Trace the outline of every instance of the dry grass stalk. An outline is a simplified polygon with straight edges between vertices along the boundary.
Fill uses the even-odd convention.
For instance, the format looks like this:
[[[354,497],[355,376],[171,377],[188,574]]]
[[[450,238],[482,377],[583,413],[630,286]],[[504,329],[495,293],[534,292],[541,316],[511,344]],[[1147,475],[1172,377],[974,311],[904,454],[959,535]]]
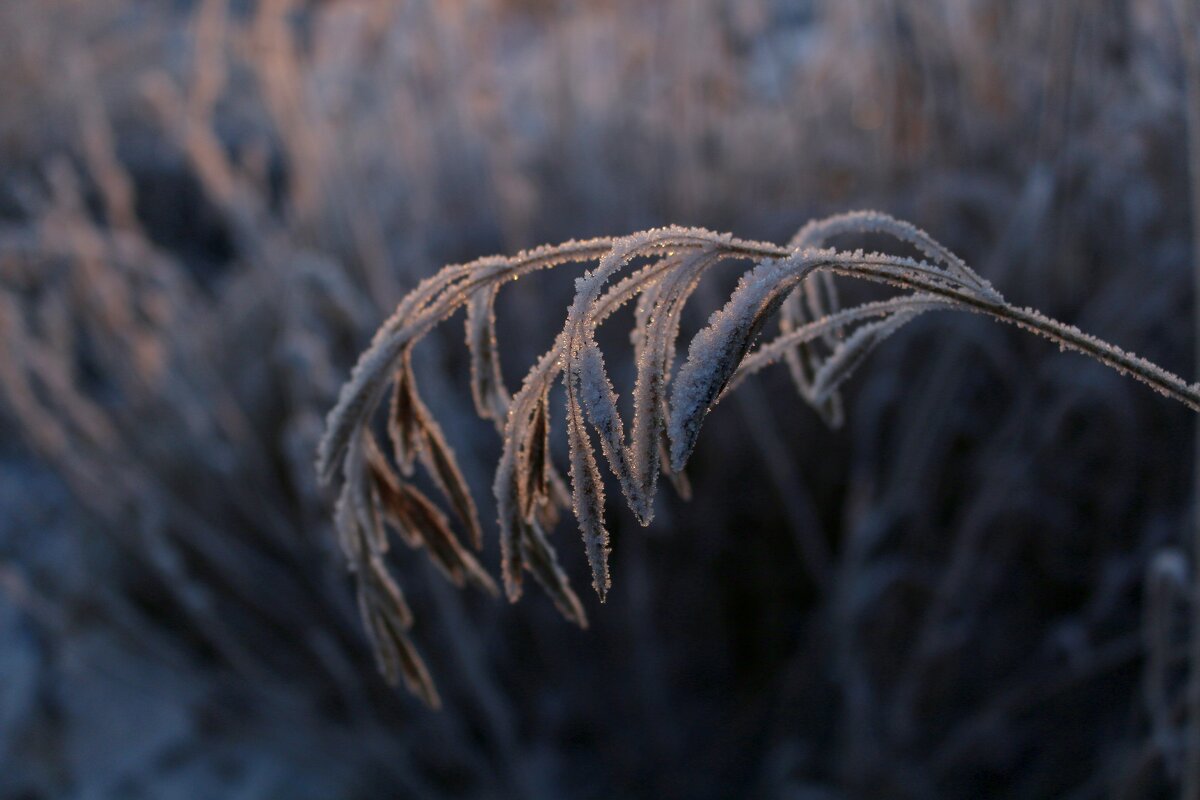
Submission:
[[[565,616],[583,627],[587,619],[544,533],[565,501],[550,453],[549,389],[561,375],[565,385],[571,508],[579,524],[595,587],[602,602],[610,586],[608,533],[604,522],[605,494],[592,433],[631,510],[642,524],[650,523],[660,470],[686,492],[683,471],[709,410],[745,378],[779,359],[786,363],[802,396],[832,425],[842,421],[840,388],[880,343],[914,317],[934,309],[957,309],[984,314],[1040,335],[1125,373],[1195,410],[1200,410],[1200,388],[1138,357],[1029,309],[1014,306],[949,250],[917,228],[878,212],[855,212],[809,223],[786,248],[693,228],[667,227],[618,238],[574,242],[447,267],[415,288],[376,333],[328,417],[316,467],[325,482],[343,481],[336,523],[349,563],[360,581],[360,603],[386,675],[403,677],[411,690],[433,703],[437,696],[406,634],[410,619],[398,589],[379,566],[387,545],[380,520],[388,518],[411,544],[423,545],[456,586],[468,579],[489,590],[490,582],[449,528],[446,517],[399,477],[374,443],[373,422],[388,385],[393,389],[388,422],[396,467],[407,477],[418,460],[442,491],[478,549],[482,542],[475,509],[452,452],[418,393],[409,355],[419,340],[465,305],[475,408],[499,428],[504,446],[494,483],[500,531],[502,579],[510,601],[520,598],[524,570],[533,573]],[[532,367],[514,396],[504,386],[498,362],[493,305],[500,285],[537,270],[593,260],[598,264],[576,280],[576,295],[555,345]],[[637,299],[633,339],[637,363],[632,434],[629,441],[595,332],[611,313]],[[729,259],[754,262],[726,303],[693,339],[677,371],[675,351],[682,308],[707,270]],[[839,310],[834,274],[890,284],[906,292],[894,298]],[[880,233],[917,249],[925,259],[827,248],[825,242],[836,235]],[[778,312],[779,335],[756,348],[759,338]],[[620,280],[613,280],[637,261],[638,265]]]

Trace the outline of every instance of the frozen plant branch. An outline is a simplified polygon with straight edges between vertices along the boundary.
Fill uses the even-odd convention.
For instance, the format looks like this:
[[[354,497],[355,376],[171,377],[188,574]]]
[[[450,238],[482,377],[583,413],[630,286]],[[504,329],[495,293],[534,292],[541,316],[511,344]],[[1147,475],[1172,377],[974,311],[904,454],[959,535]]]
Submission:
[[[333,519],[342,551],[357,580],[359,605],[382,671],[392,681],[400,680],[432,706],[439,701],[428,672],[409,637],[412,616],[384,560],[389,547],[388,526],[410,547],[425,548],[448,580],[492,593],[499,591],[437,505],[406,480],[420,464],[478,551],[483,543],[475,502],[440,427],[420,396],[411,363],[412,347],[464,305],[473,401],[480,416],[493,421],[503,441],[493,486],[499,523],[502,583],[510,602],[521,597],[524,572],[530,572],[566,618],[586,628],[586,615],[546,536],[564,507],[571,509],[580,528],[596,591],[603,602],[610,586],[604,488],[593,436],[631,511],[643,525],[650,522],[660,472],[685,496],[689,490],[683,472],[708,411],[746,378],[772,363],[785,362],[800,394],[832,426],[842,422],[840,388],[878,345],[907,322],[930,310],[957,309],[992,316],[1093,358],[1200,412],[1200,389],[1152,363],[1030,309],[1014,306],[948,249],[914,226],[877,212],[855,212],[809,223],[784,247],[694,228],[666,227],[622,237],[570,242],[446,267],[406,295],[363,353],[330,413],[316,464],[323,481],[341,484]],[[494,304],[501,285],[539,269],[597,262],[578,279],[563,330],[512,395],[504,384],[496,338]],[[629,437],[594,332],[615,310],[635,300],[633,418]],[[752,262],[726,303],[691,340],[684,363],[676,367],[682,309],[708,269],[733,259]],[[893,298],[841,310],[833,280],[835,274],[889,284],[903,291]],[[551,456],[550,388],[561,377],[565,386],[569,484],[563,480]],[[826,242],[837,235],[878,233],[915,248],[924,258],[829,249]],[[392,458],[378,444],[373,425],[390,386],[386,425]],[[779,333],[764,345],[757,342],[776,316]]]

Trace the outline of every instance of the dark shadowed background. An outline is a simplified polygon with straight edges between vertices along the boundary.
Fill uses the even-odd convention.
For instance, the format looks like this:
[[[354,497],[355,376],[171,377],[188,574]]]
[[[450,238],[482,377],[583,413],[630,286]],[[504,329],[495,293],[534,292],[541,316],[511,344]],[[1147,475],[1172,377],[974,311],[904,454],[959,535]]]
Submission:
[[[445,0],[4,0],[0,5],[0,798],[729,798],[1148,797],[1176,795],[1182,768],[1195,423],[1188,411],[1109,370],[983,318],[931,313],[887,342],[848,387],[846,426],[831,432],[795,394],[784,370],[764,372],[715,411],[689,468],[696,496],[687,504],[665,489],[648,530],[612,503],[613,591],[600,607],[570,519],[553,536],[593,621],[588,632],[567,625],[538,590],[514,605],[450,587],[422,555],[396,550],[392,559],[418,620],[413,632],[445,702],[435,713],[377,676],[329,525],[330,500],[312,471],[323,420],[358,353],[404,292],[443,264],[548,242],[680,223],[782,242],[813,216],[869,206],[912,221],[946,243],[1016,303],[1032,305],[1190,378],[1195,374],[1187,110],[1200,96],[1184,65],[1200,49],[1192,0]],[[461,321],[454,319],[418,350],[417,370],[482,508],[487,569],[498,565],[490,487],[500,442],[471,407]],[[499,298],[499,340],[511,387],[560,330],[577,270],[570,266],[513,285]],[[733,265],[702,287],[684,317],[694,332],[734,285]],[[624,314],[605,343],[619,392],[632,384]],[[831,552],[824,566],[801,556],[814,540]],[[843,281],[851,299],[874,291]]]

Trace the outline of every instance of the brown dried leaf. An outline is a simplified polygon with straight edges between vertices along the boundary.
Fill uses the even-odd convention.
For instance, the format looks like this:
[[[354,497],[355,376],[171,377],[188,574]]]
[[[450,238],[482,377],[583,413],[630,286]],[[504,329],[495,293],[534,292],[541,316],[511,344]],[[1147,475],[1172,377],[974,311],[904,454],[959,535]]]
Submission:
[[[418,405],[418,415],[423,434],[421,441],[420,459],[443,495],[454,510],[456,515],[466,528],[472,544],[476,550],[482,549],[482,530],[476,505],[459,467],[453,451],[447,443],[441,429],[419,398],[415,398]]]
[[[407,350],[400,360],[400,364],[395,373],[388,417],[388,433],[392,443],[394,457],[404,476],[411,476],[419,449],[420,424],[417,416],[419,400],[416,395],[415,377],[412,371],[411,357]]]
[[[535,406],[531,423],[527,427],[528,435],[518,454],[520,480],[519,493],[521,514],[524,519],[530,519],[537,509],[546,501],[550,476],[549,445],[549,424],[548,391],[541,396]]]
[[[586,614],[578,597],[571,587],[568,578],[558,562],[556,554],[539,524],[535,521],[522,525],[519,542],[523,561],[540,585],[546,590],[557,609],[570,621],[582,628],[589,627]]]

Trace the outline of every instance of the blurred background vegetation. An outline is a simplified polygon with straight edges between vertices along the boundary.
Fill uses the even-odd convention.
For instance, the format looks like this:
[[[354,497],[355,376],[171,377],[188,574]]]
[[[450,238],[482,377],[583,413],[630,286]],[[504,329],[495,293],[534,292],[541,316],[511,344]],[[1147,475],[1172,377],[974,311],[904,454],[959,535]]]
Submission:
[[[1176,793],[1184,754],[1183,676],[1194,424],[1188,412],[1105,369],[984,320],[931,314],[889,342],[849,388],[846,428],[828,431],[775,372],[746,386],[715,414],[691,463],[692,503],[662,492],[657,521],[644,531],[613,504],[615,587],[603,609],[585,592],[592,630],[569,627],[538,592],[514,606],[456,592],[418,556],[395,554],[419,622],[414,633],[438,680],[446,709],[434,714],[375,674],[311,465],[324,416],[356,355],[405,291],[444,263],[554,241],[680,223],[784,242],[810,216],[873,206],[927,228],[1009,296],[1191,376],[1194,345],[1185,53],[1198,47],[1190,0],[403,0],[3,0],[0,13],[0,798],[558,798],[1149,797]],[[472,414],[460,328],[450,326],[419,352],[422,380],[488,519],[496,434]],[[574,275],[564,269],[501,294],[498,320],[511,386],[560,330]],[[737,275],[703,286],[684,323],[695,331]],[[588,584],[581,547],[559,547],[577,586]],[[823,564],[800,555],[814,539],[830,554]]]

